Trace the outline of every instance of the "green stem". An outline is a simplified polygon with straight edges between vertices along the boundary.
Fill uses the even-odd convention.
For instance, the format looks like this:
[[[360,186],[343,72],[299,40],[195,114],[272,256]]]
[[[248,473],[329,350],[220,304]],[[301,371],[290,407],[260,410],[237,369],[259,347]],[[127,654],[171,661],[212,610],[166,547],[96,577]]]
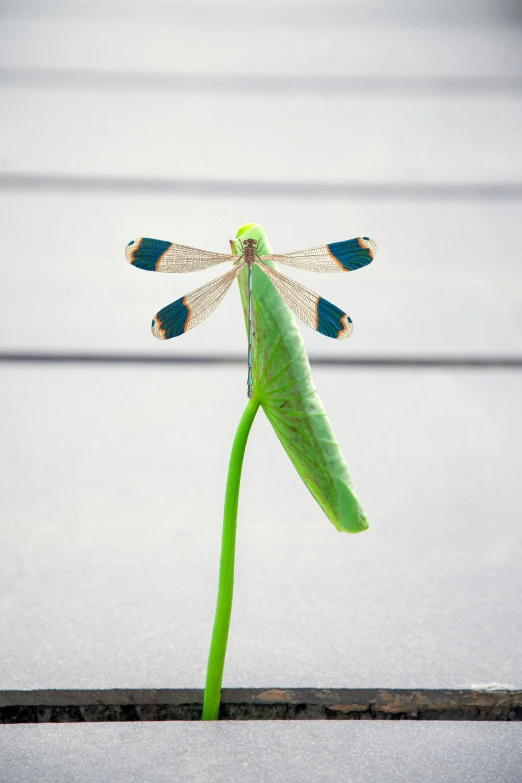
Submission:
[[[258,398],[252,397],[248,402],[239,424],[234,440],[231,453],[226,489],[223,524],[218,596],[208,662],[202,720],[217,720],[219,712],[221,689],[233,598],[235,550],[238,503],[242,467],[246,444],[250,429],[260,404]]]

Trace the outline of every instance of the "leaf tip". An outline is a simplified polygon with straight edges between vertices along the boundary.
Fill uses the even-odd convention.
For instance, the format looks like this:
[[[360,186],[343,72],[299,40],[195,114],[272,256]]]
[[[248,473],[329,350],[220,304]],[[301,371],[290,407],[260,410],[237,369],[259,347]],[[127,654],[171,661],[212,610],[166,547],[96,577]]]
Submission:
[[[252,229],[255,228],[260,229],[264,234],[264,229],[256,223],[249,223],[251,224],[246,224],[239,228],[236,235],[236,238],[238,238]]]
[[[342,532],[346,532],[354,534],[367,530],[369,526],[369,522],[361,505],[351,486],[342,479],[334,477],[334,482],[339,502],[338,525],[335,526]]]

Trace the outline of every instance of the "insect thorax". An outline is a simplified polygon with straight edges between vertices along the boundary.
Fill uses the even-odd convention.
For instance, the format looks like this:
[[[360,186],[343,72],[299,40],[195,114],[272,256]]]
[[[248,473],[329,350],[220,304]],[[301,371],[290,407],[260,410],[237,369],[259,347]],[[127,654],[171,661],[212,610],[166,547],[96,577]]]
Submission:
[[[256,239],[248,239],[244,241],[242,250],[243,250],[245,261],[248,263],[252,263],[255,261],[256,253],[258,242]]]

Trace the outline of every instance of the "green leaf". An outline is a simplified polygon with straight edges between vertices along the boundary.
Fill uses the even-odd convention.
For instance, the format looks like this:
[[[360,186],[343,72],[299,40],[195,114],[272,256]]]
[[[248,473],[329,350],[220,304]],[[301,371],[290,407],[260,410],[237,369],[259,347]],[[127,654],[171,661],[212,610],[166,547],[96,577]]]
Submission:
[[[254,396],[258,398],[281,443],[308,489],[337,529],[344,532],[356,533],[367,529],[368,523],[363,510],[354,492],[350,473],[322,403],[313,383],[310,367],[301,334],[291,312],[281,299],[270,281],[262,271],[254,265],[253,274],[253,366]],[[236,236],[244,240],[250,238],[264,240],[263,253],[272,253],[263,229],[255,223],[240,228]],[[246,324],[247,320],[247,269],[238,276]],[[232,252],[239,254],[236,243],[231,240]]]

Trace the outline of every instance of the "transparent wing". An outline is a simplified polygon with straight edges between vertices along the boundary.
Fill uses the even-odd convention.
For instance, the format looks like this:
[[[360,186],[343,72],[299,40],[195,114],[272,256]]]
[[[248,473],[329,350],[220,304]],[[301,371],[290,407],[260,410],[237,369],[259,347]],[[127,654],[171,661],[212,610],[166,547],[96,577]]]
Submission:
[[[262,263],[257,262],[257,266],[269,277],[276,290],[283,300],[299,319],[308,326],[326,336],[336,339],[346,339],[351,335],[353,328],[352,322],[348,315],[334,305],[298,283]]]
[[[133,266],[150,271],[177,273],[197,271],[205,269],[227,261],[232,262],[238,259],[230,254],[219,254],[152,238],[141,237],[130,242],[127,246],[125,252],[126,258]]]
[[[338,272],[353,271],[371,263],[375,256],[377,247],[374,241],[367,237],[360,237],[345,241],[324,245],[306,250],[293,252],[288,254],[266,255],[260,255],[262,260],[270,260],[310,271],[323,272]]]
[[[178,336],[197,326],[215,310],[225,296],[244,264],[240,264],[221,276],[168,305],[158,312],[154,317],[151,327],[154,337],[165,340]]]

